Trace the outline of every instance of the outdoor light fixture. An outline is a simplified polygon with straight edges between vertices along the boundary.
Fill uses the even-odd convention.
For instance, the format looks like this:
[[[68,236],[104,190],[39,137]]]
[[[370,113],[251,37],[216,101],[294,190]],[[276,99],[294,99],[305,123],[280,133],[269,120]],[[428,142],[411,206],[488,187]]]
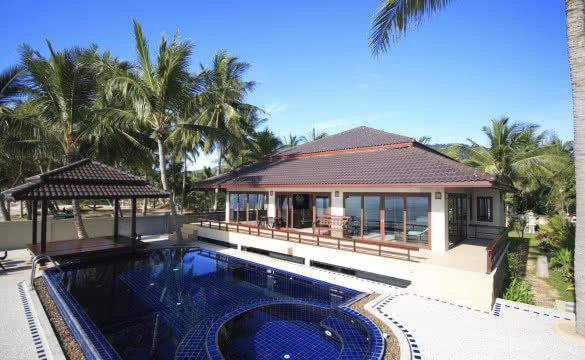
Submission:
[[[440,192],[435,192],[435,199],[441,199],[442,197],[442,193]]]
[[[335,191],[335,197],[339,197],[339,191]]]
[[[273,196],[274,192],[272,191],[270,191],[270,196]]]

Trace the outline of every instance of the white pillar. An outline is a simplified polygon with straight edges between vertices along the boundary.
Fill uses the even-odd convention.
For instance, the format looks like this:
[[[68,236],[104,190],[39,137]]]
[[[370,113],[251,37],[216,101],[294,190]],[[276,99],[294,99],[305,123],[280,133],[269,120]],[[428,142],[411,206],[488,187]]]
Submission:
[[[274,191],[269,190],[268,193],[268,217],[270,217],[274,218],[276,215],[276,196]]]
[[[335,190],[331,192],[331,215],[338,216],[343,216],[344,214],[343,193],[344,192],[340,191]],[[336,196],[336,193],[338,193],[338,196]]]
[[[449,249],[448,224],[448,202],[447,195],[444,188],[433,190],[431,197],[431,225],[432,229],[431,240],[432,241],[431,245],[432,253],[438,255],[444,254]],[[441,192],[441,199],[436,199],[435,192]]]
[[[225,221],[228,222],[229,222],[230,204],[230,193],[226,191],[226,196],[225,213]]]

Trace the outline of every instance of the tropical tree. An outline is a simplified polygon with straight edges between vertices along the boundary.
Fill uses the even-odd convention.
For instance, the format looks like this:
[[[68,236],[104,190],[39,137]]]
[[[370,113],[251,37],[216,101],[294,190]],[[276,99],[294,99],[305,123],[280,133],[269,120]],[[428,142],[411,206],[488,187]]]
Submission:
[[[15,66],[0,72],[0,128],[3,132],[0,132],[0,141],[5,142],[10,126],[10,115],[12,111],[11,103],[20,96],[23,84],[22,81],[23,70],[21,66]],[[6,207],[3,196],[0,194],[0,215],[3,221],[10,221],[10,211]],[[0,163],[0,174],[9,172],[6,167],[9,163],[8,159]]]
[[[430,136],[423,136],[418,139],[417,138],[417,142],[422,143],[420,144],[426,145],[430,144],[431,138]]]
[[[57,52],[53,50],[51,43],[47,41],[50,57],[46,59],[26,44],[21,47],[21,61],[26,71],[29,86],[27,90],[37,107],[38,111],[37,125],[43,130],[44,141],[58,143],[62,149],[64,165],[70,164],[78,158],[81,144],[97,131],[101,125],[95,111],[94,101],[97,89],[95,68],[93,62],[98,48],[94,45],[86,49],[76,47]],[[78,200],[73,200],[72,204],[75,226],[78,238],[83,239],[88,237],[81,216]]]
[[[122,123],[128,123],[128,129],[134,123],[138,122],[150,128],[158,147],[159,168],[162,186],[165,191],[170,191],[167,170],[168,157],[167,148],[167,141],[172,134],[180,129],[201,132],[218,139],[222,139],[224,132],[198,123],[191,118],[199,116],[199,100],[197,96],[201,90],[201,77],[192,75],[188,71],[189,63],[192,51],[192,44],[187,41],[178,41],[178,31],[169,45],[164,34],[161,39],[156,64],[151,60],[148,45],[138,21],[134,19],[134,29],[138,62],[136,69],[123,73],[115,74],[108,84],[107,98],[114,99],[120,97],[119,102],[130,104],[130,109],[109,109],[107,113],[111,121]],[[179,224],[176,218],[176,210],[174,197],[170,196],[169,205],[174,222],[177,240],[182,243],[182,235]]]
[[[256,156],[257,156],[256,160],[259,160],[265,156],[275,153],[278,149],[282,147],[282,143],[280,139],[271,131],[267,127],[263,131],[255,132],[253,140],[256,146],[257,151]]]
[[[328,136],[327,132],[323,131],[318,131],[314,128],[313,128],[311,133],[305,138],[307,139],[311,139],[308,141],[312,141],[319,140]]]
[[[283,144],[282,148],[292,148],[297,146],[307,141],[306,137],[301,135],[293,135],[291,132],[288,137],[284,137],[282,142]]]
[[[249,69],[249,64],[242,62],[236,57],[228,55],[226,51],[222,49],[215,57],[211,68],[203,71],[202,76],[205,89],[200,98],[201,123],[230,134],[235,138],[244,134],[246,129],[241,120],[241,116],[244,111],[260,110],[256,107],[244,102],[246,95],[255,88],[256,82],[243,80],[243,75]],[[229,144],[217,137],[210,136],[205,139],[204,151],[209,152],[218,151],[218,163],[215,175],[220,175],[222,168],[222,160],[224,156],[224,147]],[[216,190],[214,209],[217,209],[217,200],[218,190]]]
[[[584,217],[585,211],[585,4],[583,0],[565,0],[568,51],[572,86],[573,108],[575,141],[576,184],[577,194],[577,213]],[[370,35],[370,43],[373,53],[377,55],[388,51],[391,43],[398,40],[405,34],[408,27],[419,23],[426,17],[436,14],[450,5],[453,0],[382,0],[381,6],[377,11],[372,23]],[[575,257],[576,311],[576,329],[579,334],[585,336],[585,221],[577,221]]]

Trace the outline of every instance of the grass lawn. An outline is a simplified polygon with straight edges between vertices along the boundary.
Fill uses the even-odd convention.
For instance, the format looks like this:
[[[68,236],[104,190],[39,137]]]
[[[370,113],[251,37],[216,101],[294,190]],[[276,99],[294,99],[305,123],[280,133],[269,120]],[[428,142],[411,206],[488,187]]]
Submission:
[[[549,264],[551,256],[541,251],[541,250],[538,246],[540,241],[535,238],[535,234],[525,234],[522,241],[520,234],[515,232],[509,232],[509,238],[511,242],[510,250],[519,252],[526,251],[526,247],[528,245],[526,261],[529,259],[535,259],[540,255],[545,255],[549,256]],[[560,300],[573,302],[575,298],[574,290],[568,290],[569,283],[561,276],[559,272],[549,268],[549,278],[544,280],[552,287],[558,290],[560,295]],[[536,271],[532,271],[533,276]]]

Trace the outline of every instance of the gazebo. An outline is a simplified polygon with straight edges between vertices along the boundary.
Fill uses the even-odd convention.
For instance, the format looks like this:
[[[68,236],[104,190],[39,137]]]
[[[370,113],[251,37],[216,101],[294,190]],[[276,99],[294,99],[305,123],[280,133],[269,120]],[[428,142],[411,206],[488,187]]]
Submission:
[[[28,178],[24,184],[2,192],[5,198],[16,201],[32,201],[32,243],[27,246],[34,256],[45,255],[56,257],[128,247],[120,243],[118,227],[118,216],[120,204],[120,199],[131,199],[132,203],[131,238],[131,248],[135,249],[137,240],[136,225],[136,198],[167,198],[169,194],[148,184],[144,179],[123,171],[89,159],[85,159],[71,164]],[[52,200],[75,200],[108,199],[114,201],[114,212],[113,239],[103,238],[94,238],[79,240],[52,241],[47,247],[47,220],[48,202]],[[40,200],[41,212],[40,247],[37,243],[37,211]]]

